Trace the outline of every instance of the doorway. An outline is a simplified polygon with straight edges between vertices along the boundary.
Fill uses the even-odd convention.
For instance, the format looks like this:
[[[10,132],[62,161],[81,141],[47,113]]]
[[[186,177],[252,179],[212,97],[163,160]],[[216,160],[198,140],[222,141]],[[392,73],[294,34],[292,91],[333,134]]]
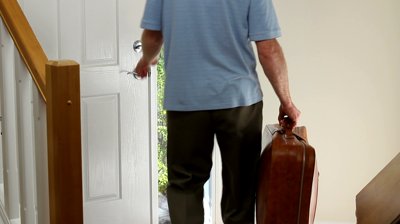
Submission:
[[[157,133],[158,139],[157,148],[158,184],[159,224],[169,224],[170,222],[167,200],[167,193],[166,191],[168,183],[167,154],[167,141],[168,137],[167,132],[167,125],[166,112],[163,107],[164,95],[165,81],[164,58],[163,50],[160,54],[159,59],[157,66]],[[214,168],[213,168],[210,179],[204,186],[204,196],[203,201],[205,217],[204,218],[204,223],[207,224],[215,223],[213,216],[214,212],[213,211],[215,198],[213,189],[215,176]],[[216,157],[215,153],[216,149],[214,149],[214,162]]]

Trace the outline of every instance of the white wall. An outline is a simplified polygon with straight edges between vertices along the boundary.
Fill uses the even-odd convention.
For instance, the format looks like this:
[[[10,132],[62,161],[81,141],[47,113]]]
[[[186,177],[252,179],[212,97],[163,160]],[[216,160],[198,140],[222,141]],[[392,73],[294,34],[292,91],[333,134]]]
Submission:
[[[341,0],[337,1],[295,0],[274,0],[284,36],[279,39],[285,52],[289,68],[292,96],[302,114],[300,125],[305,125],[308,129],[310,143],[316,148],[320,172],[320,186],[317,216],[317,221],[329,221],[355,222],[355,196],[400,150],[399,136],[400,128],[400,48],[400,0]],[[264,123],[277,123],[278,101],[264,78]]]

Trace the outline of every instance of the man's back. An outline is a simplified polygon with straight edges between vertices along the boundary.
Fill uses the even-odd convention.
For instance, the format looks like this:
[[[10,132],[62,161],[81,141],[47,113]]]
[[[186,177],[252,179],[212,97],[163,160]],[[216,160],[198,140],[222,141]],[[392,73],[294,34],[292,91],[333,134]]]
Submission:
[[[141,26],[147,29],[161,30],[164,38],[166,80],[165,106],[167,110],[177,110],[186,111],[230,108],[250,105],[261,100],[262,95],[255,69],[256,63],[250,41],[254,40],[276,38],[281,34],[271,2],[263,0],[242,0],[238,1],[226,0],[150,0],[147,5],[146,12]]]

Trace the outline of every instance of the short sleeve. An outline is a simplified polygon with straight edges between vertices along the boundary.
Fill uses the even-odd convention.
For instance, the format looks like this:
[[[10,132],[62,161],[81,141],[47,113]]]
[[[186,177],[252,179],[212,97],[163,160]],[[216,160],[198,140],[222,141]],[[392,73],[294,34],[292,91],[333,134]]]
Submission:
[[[153,30],[160,31],[162,27],[162,1],[164,0],[147,0],[143,17],[141,23],[141,28],[149,30]]]
[[[276,13],[273,5],[272,0],[251,0],[248,19],[249,25],[249,39],[252,41],[258,41],[262,40],[273,39],[281,36],[281,32]]]

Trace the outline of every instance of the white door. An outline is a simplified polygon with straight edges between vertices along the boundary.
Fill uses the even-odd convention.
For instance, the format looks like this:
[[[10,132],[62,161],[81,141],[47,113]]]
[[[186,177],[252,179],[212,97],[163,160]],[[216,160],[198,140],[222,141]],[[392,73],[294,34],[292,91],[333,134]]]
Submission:
[[[140,56],[132,50],[133,42],[140,39],[141,33],[139,26],[146,0],[24,0],[23,6],[40,41],[51,59],[72,59],[81,64],[82,133],[84,202],[84,215],[86,224],[143,224],[158,223],[157,216],[157,176],[157,170],[152,169],[156,161],[156,138],[152,137],[151,123],[155,120],[150,99],[155,96],[155,79],[136,80],[133,76],[126,74],[125,70],[132,70]]]
[[[139,23],[144,6],[145,0],[70,0],[61,2],[60,9],[61,46],[66,58],[76,58],[81,55],[82,127],[84,186],[84,212],[86,224],[110,224],[151,223],[155,203],[153,199],[157,199],[157,194],[153,195],[152,186],[152,151],[157,150],[151,146],[151,105],[151,79],[138,81],[124,71],[131,70],[140,56],[132,50],[133,43],[140,38]]]

